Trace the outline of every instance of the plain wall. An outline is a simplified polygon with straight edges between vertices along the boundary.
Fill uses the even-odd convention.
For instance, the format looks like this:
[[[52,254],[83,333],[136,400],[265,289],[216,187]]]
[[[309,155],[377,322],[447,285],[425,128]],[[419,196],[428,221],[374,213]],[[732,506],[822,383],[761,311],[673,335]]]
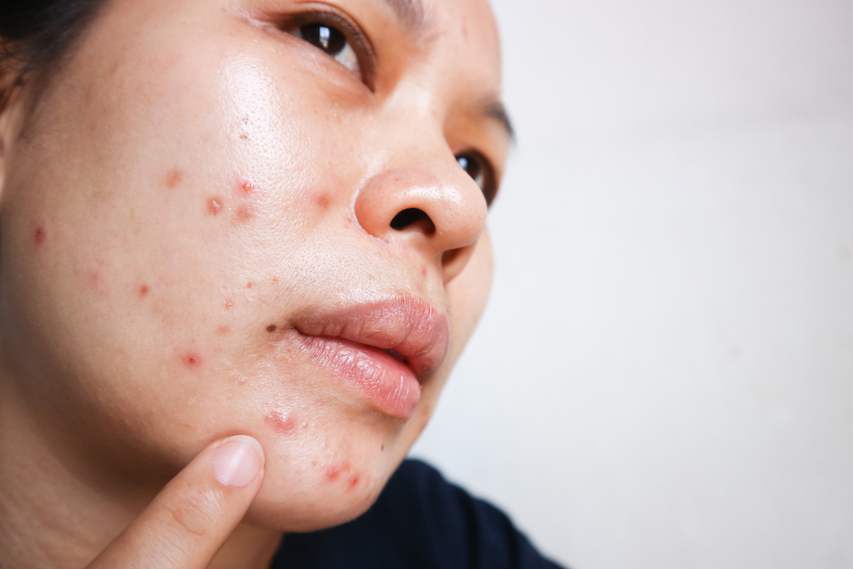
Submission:
[[[544,551],[576,569],[792,568],[853,568],[853,3],[849,0],[598,0],[494,0],[504,43],[505,96],[520,139],[490,219],[496,253],[496,278],[488,311],[451,379],[435,417],[413,453],[439,465],[448,477],[503,506]]]

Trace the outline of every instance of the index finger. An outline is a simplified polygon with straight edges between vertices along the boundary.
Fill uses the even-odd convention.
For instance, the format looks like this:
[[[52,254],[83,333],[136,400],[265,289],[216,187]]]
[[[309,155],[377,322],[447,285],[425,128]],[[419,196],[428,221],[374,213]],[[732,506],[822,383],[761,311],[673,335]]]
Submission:
[[[238,435],[214,443],[202,451],[173,479],[163,489],[137,519],[133,522],[89,565],[89,569],[149,567],[170,567],[182,569],[201,569],[207,566],[242,518],[259,490],[263,476],[264,455],[260,444],[252,437]]]

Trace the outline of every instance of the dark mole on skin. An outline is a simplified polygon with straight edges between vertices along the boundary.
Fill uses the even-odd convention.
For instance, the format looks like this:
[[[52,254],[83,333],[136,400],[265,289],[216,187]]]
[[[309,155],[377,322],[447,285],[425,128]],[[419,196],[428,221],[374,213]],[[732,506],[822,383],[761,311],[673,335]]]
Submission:
[[[41,226],[37,227],[35,232],[34,241],[37,246],[43,244],[46,238],[46,234],[45,229]]]
[[[267,332],[268,332],[272,333],[277,331],[277,327],[274,323],[266,327]]]
[[[196,368],[201,366],[201,356],[195,352],[190,351],[184,354],[181,358],[185,366],[189,368]]]
[[[166,186],[171,189],[175,187],[180,184],[183,179],[183,173],[179,168],[174,168],[170,170],[166,176],[165,181]]]

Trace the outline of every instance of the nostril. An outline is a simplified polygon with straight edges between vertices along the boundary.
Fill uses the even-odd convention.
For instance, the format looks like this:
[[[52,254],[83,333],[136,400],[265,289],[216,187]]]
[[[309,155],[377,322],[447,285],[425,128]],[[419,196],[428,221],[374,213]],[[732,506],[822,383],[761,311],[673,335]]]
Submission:
[[[423,230],[425,234],[430,235],[434,234],[436,230],[435,225],[428,215],[423,210],[415,208],[408,208],[399,212],[392,220],[390,226],[395,230],[400,231],[413,226],[419,227]]]

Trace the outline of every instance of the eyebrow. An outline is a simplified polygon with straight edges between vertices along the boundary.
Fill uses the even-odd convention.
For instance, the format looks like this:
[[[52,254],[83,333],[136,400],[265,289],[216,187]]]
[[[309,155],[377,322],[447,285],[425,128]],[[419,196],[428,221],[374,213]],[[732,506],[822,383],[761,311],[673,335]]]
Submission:
[[[422,0],[385,0],[386,4],[390,7],[400,21],[408,28],[420,36],[425,36],[429,27]]]
[[[486,97],[481,105],[481,113],[488,118],[498,121],[504,127],[511,142],[516,143],[516,138],[515,129],[504,104],[497,95]]]

